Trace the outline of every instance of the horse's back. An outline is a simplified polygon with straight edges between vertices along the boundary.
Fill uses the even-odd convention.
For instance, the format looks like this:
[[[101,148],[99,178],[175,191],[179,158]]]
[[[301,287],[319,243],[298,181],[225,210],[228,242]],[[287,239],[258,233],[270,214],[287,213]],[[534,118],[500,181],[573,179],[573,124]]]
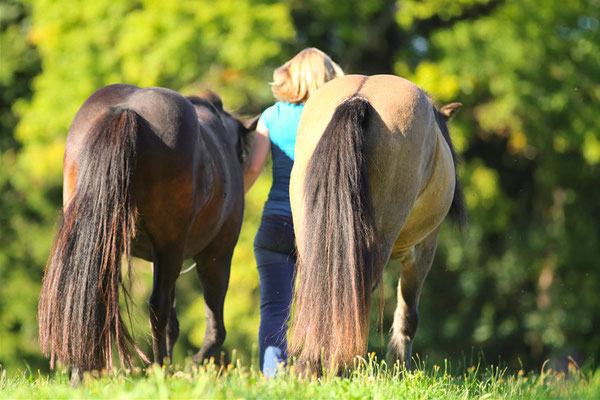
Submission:
[[[451,203],[454,186],[454,172],[451,153],[437,125],[433,109],[426,95],[414,84],[402,78],[389,75],[377,75],[373,76],[349,75],[334,80],[326,84],[309,99],[305,106],[298,131],[294,166],[290,188],[290,195],[295,218],[302,218],[302,203],[305,170],[317,144],[338,105],[346,99],[355,96],[366,98],[371,105],[365,136],[365,153],[368,163],[368,172],[370,188],[378,229],[384,243],[383,250],[386,258],[395,242],[394,252],[409,248],[425,236],[441,223]]]
[[[186,162],[185,158],[194,156],[193,146],[198,136],[198,122],[193,107],[184,97],[169,89],[163,88],[142,88],[125,84],[116,84],[103,87],[92,94],[84,103],[78,111],[71,125],[67,139],[66,153],[75,153],[72,158],[77,158],[84,141],[100,115],[110,108],[126,108],[134,111],[143,118],[144,122],[139,132],[140,138],[143,142],[141,151],[150,153],[154,156],[171,157],[174,162]]]
[[[383,126],[369,128],[369,134],[379,129],[386,132],[392,140],[398,135],[412,139],[414,135],[409,135],[413,130],[413,125],[421,120],[419,113],[427,113],[426,100],[419,88],[410,82],[402,78],[390,75],[377,75],[368,77],[361,75],[349,75],[335,79],[327,83],[314,94],[305,105],[298,131],[297,140],[301,145],[296,146],[295,163],[307,160],[312,154],[325,128],[331,119],[336,108],[342,101],[353,96],[365,97],[375,111],[375,115],[370,115],[370,124],[381,122]]]

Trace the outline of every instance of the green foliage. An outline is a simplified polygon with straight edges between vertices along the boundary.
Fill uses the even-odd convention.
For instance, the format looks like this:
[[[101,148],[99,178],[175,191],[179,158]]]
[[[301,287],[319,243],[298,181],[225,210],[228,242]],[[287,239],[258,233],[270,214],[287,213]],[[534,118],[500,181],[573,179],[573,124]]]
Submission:
[[[2,60],[0,71],[0,149],[5,150],[16,145],[13,138],[12,131],[17,121],[16,117],[10,108],[14,101],[29,94],[29,82],[32,77],[39,72],[39,60],[36,50],[26,41],[26,34],[29,24],[24,6],[18,2],[8,1],[0,4],[0,45]]]
[[[37,50],[26,41],[26,35],[30,26],[27,9],[20,1],[5,1],[0,4],[0,286],[0,364],[9,364],[21,359],[21,364],[40,359],[39,347],[35,339],[37,335],[37,323],[35,316],[37,297],[42,270],[39,265],[31,263],[37,255],[41,261],[46,257],[48,249],[46,227],[42,232],[36,224],[44,211],[31,208],[25,203],[26,193],[18,191],[11,180],[16,171],[15,162],[20,146],[13,134],[14,128],[18,120],[12,106],[18,99],[26,99],[31,96],[30,83],[32,78],[40,72],[40,62]],[[51,212],[55,212],[54,205]]]
[[[405,28],[409,28],[417,21],[421,21],[434,18],[438,18],[442,21],[448,21],[454,18],[460,17],[468,13],[477,6],[493,4],[495,0],[463,0],[459,1],[451,0],[427,0],[423,1],[413,0],[405,0],[400,3],[400,9],[396,17],[399,24]]]

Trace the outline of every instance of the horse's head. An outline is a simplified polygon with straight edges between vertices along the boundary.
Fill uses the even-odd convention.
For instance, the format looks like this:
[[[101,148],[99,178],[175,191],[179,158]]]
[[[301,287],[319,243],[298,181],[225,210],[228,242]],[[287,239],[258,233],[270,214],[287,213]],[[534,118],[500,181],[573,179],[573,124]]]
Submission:
[[[222,101],[218,95],[210,90],[197,96],[189,96],[188,99],[195,107],[199,117],[201,116],[201,108],[209,109],[218,116],[225,128],[226,132],[225,137],[235,149],[241,163],[244,163],[252,143],[250,135],[256,128],[259,117],[258,115],[245,121],[242,121],[226,111],[223,107]]]

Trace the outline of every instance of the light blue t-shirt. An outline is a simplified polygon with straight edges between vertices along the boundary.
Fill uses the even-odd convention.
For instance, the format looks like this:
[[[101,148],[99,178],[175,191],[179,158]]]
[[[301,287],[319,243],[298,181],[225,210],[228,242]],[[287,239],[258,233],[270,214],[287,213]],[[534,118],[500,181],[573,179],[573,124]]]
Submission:
[[[263,112],[259,120],[268,130],[271,143],[271,152],[273,163],[273,181],[271,189],[263,211],[263,215],[276,215],[285,216],[291,218],[291,211],[289,197],[289,183],[291,170],[293,165],[295,144],[298,125],[304,104],[299,105],[282,102],[277,102]]]

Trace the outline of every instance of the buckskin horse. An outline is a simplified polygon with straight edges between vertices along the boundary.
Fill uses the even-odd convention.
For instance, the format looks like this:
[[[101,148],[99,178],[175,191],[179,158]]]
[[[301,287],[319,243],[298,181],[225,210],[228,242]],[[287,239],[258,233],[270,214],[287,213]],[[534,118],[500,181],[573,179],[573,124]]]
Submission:
[[[131,265],[131,254],[153,262],[153,286],[149,304],[155,363],[171,361],[173,347],[180,331],[175,306],[175,287],[184,259],[193,258],[203,287],[206,313],[206,330],[202,346],[195,358],[199,360],[212,356],[225,339],[223,304],[228,286],[232,254],[240,232],[244,205],[242,164],[247,147],[247,136],[256,126],[256,118],[244,124],[225,111],[219,98],[215,94],[187,99],[172,90],[161,88],[145,88],[119,84],[104,87],[92,94],[77,112],[68,133],[64,159],[63,213],[46,269],[38,310],[40,343],[53,368],[57,362],[70,366],[75,373],[113,367],[113,347],[117,350],[121,365],[131,367],[134,351],[147,361],[129,333],[119,311],[119,288],[122,284],[121,261],[124,253]]]
[[[447,120],[460,108],[461,103],[453,103],[438,109],[424,92],[407,80],[391,75],[364,76],[350,75],[329,82],[313,95],[305,105],[298,130],[294,163],[290,183],[290,198],[297,244],[298,257],[290,335],[290,354],[297,357],[296,365],[299,370],[329,368],[338,370],[351,365],[355,356],[364,355],[368,342],[371,293],[382,277],[384,266],[391,257],[402,259],[403,266],[398,291],[388,358],[410,366],[412,344],[418,321],[417,306],[423,283],[432,263],[441,224],[448,212],[463,225],[466,216],[462,194],[456,175],[456,158],[446,125]]]

